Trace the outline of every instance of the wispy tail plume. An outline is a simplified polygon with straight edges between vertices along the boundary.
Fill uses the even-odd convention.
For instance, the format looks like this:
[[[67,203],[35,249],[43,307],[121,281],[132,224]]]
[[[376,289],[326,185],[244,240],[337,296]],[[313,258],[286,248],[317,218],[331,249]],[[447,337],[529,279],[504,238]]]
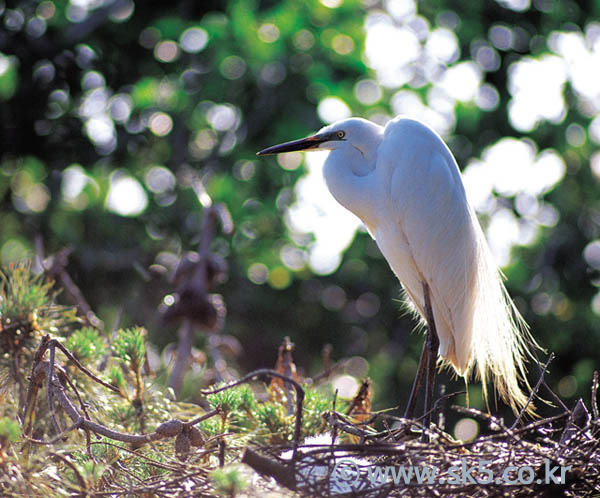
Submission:
[[[478,259],[477,288],[475,295],[475,312],[473,324],[472,355],[466,375],[475,370],[477,377],[481,380],[484,399],[488,399],[487,381],[492,380],[499,397],[517,413],[527,402],[528,397],[521,388],[532,389],[527,381],[525,364],[527,356],[532,357],[531,348],[540,348],[531,335],[527,325],[509,296],[503,283],[503,276],[496,264],[481,229],[477,223],[476,235]],[[534,414],[534,408],[532,404],[526,409],[529,414]]]

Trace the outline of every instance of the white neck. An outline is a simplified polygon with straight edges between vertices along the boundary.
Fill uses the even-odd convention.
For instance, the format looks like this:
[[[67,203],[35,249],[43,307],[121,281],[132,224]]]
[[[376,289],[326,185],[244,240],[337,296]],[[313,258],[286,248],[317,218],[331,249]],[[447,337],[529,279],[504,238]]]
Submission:
[[[369,186],[372,180],[372,173],[375,168],[376,147],[373,151],[362,152],[358,149],[349,145],[331,151],[324,164],[323,175],[328,188],[334,197],[340,204],[360,218],[368,227],[373,225],[374,220],[373,211],[374,200],[372,196],[373,191]]]

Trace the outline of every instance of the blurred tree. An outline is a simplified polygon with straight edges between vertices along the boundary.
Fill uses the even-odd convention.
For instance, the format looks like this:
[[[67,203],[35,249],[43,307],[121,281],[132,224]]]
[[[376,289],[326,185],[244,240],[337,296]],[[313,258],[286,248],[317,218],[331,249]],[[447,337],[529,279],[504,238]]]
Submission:
[[[377,407],[404,403],[422,339],[410,333],[415,323],[399,311],[399,286],[369,236],[332,207],[313,181],[320,159],[304,159],[256,160],[254,153],[265,146],[298,137],[350,113],[382,122],[401,112],[432,124],[448,141],[464,171],[468,191],[508,277],[508,286],[542,346],[559,354],[550,381],[566,399],[585,394],[600,351],[600,153],[596,152],[600,137],[600,4],[581,7],[573,1],[511,0],[470,3],[447,0],[419,3],[409,0],[212,1],[136,2],[129,0],[26,0],[0,3],[0,257],[3,264],[33,255],[35,237],[41,235],[49,253],[71,244],[75,249],[68,268],[99,316],[110,324],[121,308],[123,325],[143,323],[161,348],[175,338],[175,330],[159,322],[156,306],[171,287],[161,276],[176,256],[198,244],[203,209],[191,185],[199,181],[214,201],[227,204],[237,228],[232,239],[216,236],[210,249],[230,262],[229,280],[220,288],[229,309],[225,330],[243,342],[242,368],[269,365],[284,335],[295,341],[297,364],[316,372],[323,344],[332,342],[334,358],[353,355],[367,358]],[[365,374],[365,360],[355,360],[352,374]]]

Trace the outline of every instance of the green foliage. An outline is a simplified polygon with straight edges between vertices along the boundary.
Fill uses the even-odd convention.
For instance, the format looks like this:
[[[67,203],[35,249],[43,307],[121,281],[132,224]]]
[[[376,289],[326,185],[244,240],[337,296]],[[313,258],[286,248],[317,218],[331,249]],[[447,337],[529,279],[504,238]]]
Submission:
[[[156,385],[154,379],[145,375],[142,368],[146,355],[145,330],[139,326],[118,330],[112,343],[98,330],[83,326],[73,331],[61,325],[55,328],[62,344],[91,372],[105,377],[121,391],[118,395],[86,376],[64,354],[57,354],[55,368],[70,378],[81,402],[93,420],[112,430],[137,434],[149,432],[168,421],[193,419],[205,412],[197,404],[173,402],[168,395],[169,391]],[[126,466],[128,480],[132,474],[139,480],[160,478],[168,480],[175,449],[171,438],[137,448],[135,454],[122,448],[109,438],[94,439],[91,446],[92,458],[86,449],[83,434],[72,430],[65,439],[55,442],[53,447],[24,445],[27,457],[29,489],[45,490],[44,471],[49,453],[61,451],[52,468],[54,488],[72,487],[105,492],[106,482],[123,479],[121,467]],[[275,385],[266,388],[270,399],[264,400],[265,392],[258,396],[250,385],[245,384],[208,396],[207,401],[219,414],[199,423],[189,458],[207,470],[213,469],[219,460],[210,454],[217,451],[217,441],[225,441],[227,462],[249,441],[267,444],[284,444],[292,442],[295,424],[295,403],[293,391],[284,390]],[[6,271],[3,303],[13,303],[9,309],[44,320],[46,309],[60,310],[55,301],[57,296],[42,277],[32,275],[26,264],[17,272]],[[13,469],[26,465],[15,452],[7,452],[10,443],[22,441],[21,430],[42,440],[55,437],[56,429],[50,420],[46,396],[36,388],[27,411],[25,428],[8,416],[0,418],[0,465],[8,459]],[[321,414],[332,407],[332,391],[305,386],[305,398],[302,422],[302,436],[311,436],[327,430]],[[217,491],[234,497],[248,485],[237,468],[229,465],[211,474],[210,481]],[[20,395],[16,393],[6,398],[2,409],[8,414],[18,409]],[[9,493],[20,489],[17,484],[0,476],[0,487]],[[70,423],[62,411],[58,410],[60,427],[66,427]],[[29,356],[22,370],[30,371],[33,359]],[[29,386],[23,377],[13,385]],[[75,401],[76,395],[69,389],[67,395]],[[30,346],[39,346],[39,337]]]
[[[95,462],[91,461],[85,461],[78,470],[80,474],[84,479],[86,483],[88,489],[97,489],[100,485],[105,472],[107,470],[107,466],[103,464],[99,464]]]
[[[333,409],[331,394],[325,394],[316,388],[307,389],[304,402],[303,423],[303,429],[305,434],[314,435],[319,434],[327,430],[328,425],[322,415]],[[336,411],[344,412],[344,407],[345,403],[338,403]]]
[[[103,338],[98,330],[88,327],[84,327],[76,331],[65,340],[65,345],[82,364],[94,364],[107,354],[107,346],[105,338]]]
[[[5,101],[10,99],[15,93],[18,87],[18,68],[16,67],[18,63],[16,57],[7,57],[0,52],[0,64],[2,67],[0,70],[0,101]]]
[[[217,409],[226,413],[230,413],[239,409],[242,402],[241,390],[235,388],[233,389],[228,389],[208,396],[207,400],[213,409]],[[222,386],[217,385],[217,388]]]
[[[215,487],[220,496],[234,497],[240,492],[247,488],[249,484],[242,472],[239,465],[231,465],[226,467],[217,469],[212,472],[210,476],[214,483]]]
[[[73,308],[57,305],[56,300],[57,293],[53,288],[53,283],[42,274],[33,272],[29,263],[22,263],[0,269],[0,329],[4,332],[2,337],[16,348],[21,349],[28,347],[32,338],[37,339],[43,334],[65,333],[70,326],[79,321]]]
[[[7,442],[15,443],[19,440],[21,431],[20,426],[18,422],[7,417],[2,417],[0,420],[0,448],[4,447]]]
[[[266,402],[258,406],[256,412],[256,417],[258,424],[257,430],[260,440],[269,441],[274,444],[280,444],[286,441],[290,441],[293,434],[293,428],[294,418],[293,414],[288,414],[284,405],[277,403]]]
[[[26,263],[10,267],[0,274],[0,316],[4,323],[4,327],[9,326],[12,322],[25,320],[41,310],[47,310],[52,297],[52,282],[46,281],[43,274],[34,274]]]
[[[222,413],[221,423],[217,423],[217,419],[210,419],[202,422],[200,426],[202,430],[209,438],[227,431],[232,431],[257,442],[262,442],[266,444],[279,444],[292,441],[295,424],[295,412],[288,413],[288,403],[286,398],[280,390],[273,391],[273,387],[269,388],[270,396],[269,400],[258,401],[255,393],[250,386],[244,384],[218,393],[209,395],[207,399],[213,409],[219,409]],[[330,391],[304,386],[305,392],[301,428],[303,436],[313,436],[326,431],[327,425],[322,415],[332,409],[332,403],[333,397]],[[338,403],[338,410],[344,410],[345,403]],[[295,399],[291,405],[295,411]]]
[[[118,387],[123,392],[125,392],[126,386],[127,384],[124,373],[120,365],[111,365],[108,370],[108,378],[110,379],[110,383],[116,387]]]
[[[57,305],[56,300],[57,293],[53,288],[53,283],[42,274],[33,272],[29,263],[22,263],[0,269],[0,389],[7,402],[0,404],[0,417],[4,414],[13,415],[15,410],[9,405],[25,396],[25,387],[24,380],[30,375],[31,361],[42,337],[47,334],[67,334],[79,321],[73,308]]]
[[[29,431],[28,435],[40,439],[51,439],[57,432],[51,420],[45,390],[30,384],[33,354],[39,347],[46,332],[52,332],[49,337],[58,339],[90,372],[97,373],[106,366],[108,376],[121,391],[122,396],[117,395],[85,375],[61,353],[55,355],[56,369],[69,378],[79,397],[69,388],[67,394],[81,411],[80,402],[84,404],[88,415],[106,427],[122,432],[143,433],[145,427],[172,418],[178,409],[162,391],[152,386],[153,379],[141,376],[141,368],[145,359],[145,332],[139,326],[119,331],[111,349],[108,340],[97,330],[86,327],[71,331],[77,321],[72,310],[56,304],[57,295],[43,275],[35,275],[28,264],[2,270],[0,336],[2,379],[2,403],[0,407],[0,465],[8,471],[0,476],[0,484],[3,494],[42,494],[55,495],[68,486],[79,488],[83,482],[88,490],[104,488],[108,474],[115,476],[111,465],[118,459],[128,462],[128,470],[145,479],[157,474],[157,468],[148,464],[148,460],[134,460],[129,452],[117,451],[112,440],[95,441],[91,448],[97,460],[91,460],[79,431],[73,431],[56,443],[69,457],[71,466],[57,456],[50,478],[44,471],[48,466],[48,461],[56,447],[24,445],[21,452],[7,452],[8,444],[22,440],[21,431]],[[23,428],[14,418],[14,414],[21,411],[26,398],[28,405]],[[56,410],[59,425],[64,428],[71,424],[62,410]],[[15,479],[15,472],[20,475],[27,474],[27,493],[20,488],[23,478]],[[162,461],[162,455],[153,455],[153,448],[144,448],[154,461]],[[185,408],[192,417],[202,411],[195,405],[192,410]],[[55,493],[46,491],[46,482],[49,478]],[[166,444],[160,441],[156,446],[167,452]],[[50,359],[47,353],[41,360]]]
[[[118,357],[122,359],[132,371],[137,372],[142,368],[146,353],[145,340],[146,332],[144,328],[140,327],[135,327],[127,329],[122,329],[118,331],[113,347]]]
[[[244,411],[248,413],[253,413],[257,406],[257,402],[253,390],[247,385],[245,384],[240,386],[238,391],[239,399],[239,407],[240,411]]]
[[[222,423],[220,418],[214,417],[203,421],[198,424],[198,427],[204,435],[205,434],[209,438],[217,436],[222,433]]]

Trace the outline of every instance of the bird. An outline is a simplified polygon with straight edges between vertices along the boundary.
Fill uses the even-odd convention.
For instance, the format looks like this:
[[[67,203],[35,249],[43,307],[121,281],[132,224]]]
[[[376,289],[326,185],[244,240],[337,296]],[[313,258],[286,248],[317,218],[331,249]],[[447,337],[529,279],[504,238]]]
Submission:
[[[527,325],[509,296],[503,282],[503,276],[494,259],[476,215],[468,201],[458,164],[445,142],[433,129],[416,119],[398,116],[383,126],[357,116],[334,122],[308,137],[272,146],[258,152],[259,156],[298,151],[330,151],[323,167],[323,176],[329,191],[340,204],[360,218],[403,287],[405,298],[412,306],[421,322],[427,326],[427,334],[405,415],[411,417],[424,374],[425,376],[425,416],[431,412],[436,369],[446,367],[452,369],[467,382],[473,372],[481,382],[483,396],[488,404],[488,382],[492,381],[496,394],[517,413],[525,407],[530,413],[534,410],[523,389],[530,389],[526,376],[526,361],[535,342]]]

